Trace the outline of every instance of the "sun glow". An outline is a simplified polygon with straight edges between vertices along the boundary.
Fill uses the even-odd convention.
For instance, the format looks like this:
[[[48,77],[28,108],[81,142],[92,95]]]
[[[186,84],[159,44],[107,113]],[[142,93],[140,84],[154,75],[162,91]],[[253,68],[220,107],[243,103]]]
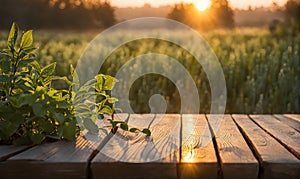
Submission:
[[[203,11],[204,11],[210,7],[211,5],[211,0],[197,0],[199,1],[195,2],[195,6],[198,10]]]

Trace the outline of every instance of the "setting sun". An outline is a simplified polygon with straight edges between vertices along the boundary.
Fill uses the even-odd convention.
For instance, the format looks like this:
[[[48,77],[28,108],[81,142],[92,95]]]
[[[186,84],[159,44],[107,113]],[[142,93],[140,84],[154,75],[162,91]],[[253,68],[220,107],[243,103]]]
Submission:
[[[195,2],[195,6],[198,10],[203,11],[204,11],[210,7],[211,5],[211,0],[197,0],[199,1]]]

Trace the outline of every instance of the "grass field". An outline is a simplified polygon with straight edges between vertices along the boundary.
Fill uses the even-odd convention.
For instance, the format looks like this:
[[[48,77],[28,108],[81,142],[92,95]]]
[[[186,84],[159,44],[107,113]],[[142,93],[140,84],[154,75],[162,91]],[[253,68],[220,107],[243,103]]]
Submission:
[[[293,37],[288,35],[279,37],[271,35],[267,30],[259,29],[239,29],[232,31],[216,31],[203,34],[219,59],[224,72],[227,86],[227,102],[226,113],[300,113],[300,35]],[[204,71],[191,55],[180,50],[174,51],[171,44],[143,41],[127,44],[122,48],[117,50],[107,59],[102,67],[101,72],[107,74],[114,75],[127,60],[138,54],[142,54],[151,50],[156,49],[165,54],[175,57],[191,74],[198,88],[201,92],[200,97],[201,107],[200,112],[205,113],[209,113],[210,105],[210,89],[208,81]],[[84,49],[97,33],[93,32],[91,33],[75,32],[34,32],[35,45],[39,47],[38,54],[38,61],[45,65],[55,61],[57,65],[56,75],[69,75],[69,64],[76,65],[77,61]],[[174,84],[164,77],[158,75],[154,76],[145,75],[135,82],[130,91],[130,96],[131,104],[134,110],[141,113],[149,112],[148,100],[154,94],[158,92],[165,96],[168,105],[167,112],[172,113],[178,113],[180,110],[180,98],[177,90]],[[6,37],[6,33],[1,33],[0,47],[4,46]],[[57,82],[56,87],[63,87],[63,84]]]

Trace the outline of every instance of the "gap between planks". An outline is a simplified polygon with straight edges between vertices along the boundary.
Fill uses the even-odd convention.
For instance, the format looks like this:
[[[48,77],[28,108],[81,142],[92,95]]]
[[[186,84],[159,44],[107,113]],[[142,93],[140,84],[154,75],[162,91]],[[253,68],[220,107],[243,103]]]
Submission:
[[[113,136],[114,135],[111,130],[110,130],[109,134],[101,141],[96,150],[93,151],[93,152],[88,159],[87,170],[86,169],[87,173],[87,177],[88,179],[92,179],[93,178],[93,174],[91,166],[91,163],[92,161],[100,151],[107,143]],[[130,118],[130,114],[114,114],[113,119],[116,120],[128,122],[129,118]],[[124,121],[122,117],[126,116],[127,116],[125,120]]]
[[[99,152],[107,143],[111,138],[114,135],[110,133],[99,145],[97,149],[91,155],[88,160],[88,166],[87,171],[88,169],[87,177],[92,178],[93,177],[91,171],[91,162],[94,158]],[[257,156],[259,152],[255,151],[255,149],[254,145],[250,140],[250,143],[246,136],[243,132],[243,128],[239,126],[232,116],[231,117],[238,128],[244,139],[248,144],[249,147],[254,149],[252,149],[252,152],[257,159],[261,157]],[[280,144],[286,148],[290,151],[290,147],[283,143],[275,136],[270,132],[260,125],[254,120],[248,116],[249,120],[253,121],[256,125],[273,138]],[[218,165],[221,166],[221,160],[219,155],[217,142],[215,138],[216,137],[213,137],[214,147],[214,151],[216,155],[218,158]],[[183,125],[183,118],[181,114],[180,116],[180,134],[179,132],[180,140],[180,147],[181,145],[182,146]],[[180,150],[179,157],[179,161],[178,165],[182,164],[183,157],[182,155],[182,151],[181,146],[179,149]],[[213,132],[213,130],[210,124],[209,122],[211,136],[215,136]],[[151,126],[155,119],[156,115],[155,115],[149,126]],[[130,114],[126,119],[127,123],[130,118]],[[260,160],[258,159],[260,165],[262,163],[261,158]],[[221,175],[219,175],[223,172],[219,173],[218,177],[224,177]],[[207,116],[205,116],[207,121],[209,121],[208,120]],[[259,115],[260,118],[264,115]],[[23,151],[27,150],[27,148],[23,150]],[[222,171],[222,168],[219,169]],[[178,169],[177,167],[177,171],[178,173]],[[19,153],[23,152],[21,151],[22,152],[17,152]],[[261,173],[261,172],[262,171],[258,172]]]
[[[4,161],[10,158],[11,157],[12,157],[25,151],[33,147],[34,147],[34,145],[32,146],[21,146],[5,145],[1,145],[0,148],[0,162]]]
[[[295,129],[286,124],[281,121],[276,119],[275,116],[269,115],[249,115],[250,119],[258,126],[271,136],[278,142],[283,146],[297,158],[300,160],[300,144],[298,140],[300,140],[300,133]]]
[[[258,125],[247,115],[231,115],[236,124],[240,129],[240,130],[248,144],[251,148],[255,156],[258,160],[260,165],[260,170],[259,177],[266,178],[297,178],[300,174],[300,161],[281,144],[279,142],[266,132]]]
[[[259,163],[253,154],[249,146],[246,142],[243,135],[240,132],[237,125],[234,122],[230,115],[218,115],[212,114],[214,115],[207,115],[207,119],[214,133],[216,144],[216,149],[220,157],[220,162],[222,174],[221,178],[257,178],[259,173]]]

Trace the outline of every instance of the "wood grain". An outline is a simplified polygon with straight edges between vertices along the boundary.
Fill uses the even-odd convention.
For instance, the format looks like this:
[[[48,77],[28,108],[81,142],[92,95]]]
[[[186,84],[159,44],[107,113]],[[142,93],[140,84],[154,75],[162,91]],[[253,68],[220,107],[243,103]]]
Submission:
[[[3,161],[14,155],[15,155],[31,147],[27,146],[21,146],[5,145],[0,145],[0,161]]]
[[[181,162],[179,166],[179,178],[217,178],[218,170],[218,162],[212,140],[212,138],[207,121],[206,120],[205,115],[191,115],[184,114],[182,117],[182,135],[181,140],[182,138]]]
[[[94,178],[124,178],[125,175],[128,178],[161,178],[165,177],[170,178],[177,178],[176,164],[179,162],[179,157],[178,153],[179,143],[180,115],[156,115],[153,122],[154,115],[131,115],[127,124],[142,128],[150,126],[152,133],[152,137],[147,137],[141,133],[136,133],[138,134],[123,131],[114,135],[111,139],[94,159],[91,164]]]
[[[288,117],[300,123],[300,114],[285,114],[284,116]]]
[[[300,157],[300,133],[286,124],[281,122],[271,115],[250,115],[250,116],[254,121],[268,132],[275,138],[283,144],[299,159]]]
[[[55,178],[64,178],[68,177],[77,178],[86,178],[88,175],[88,165],[90,157],[94,155],[97,150],[97,148],[101,143],[108,135],[101,131],[100,130],[99,135],[92,136],[88,136],[89,140],[88,140],[83,137],[78,137],[76,141],[61,141],[50,143],[46,143],[36,146],[10,158],[2,164],[1,170],[2,169],[6,171],[1,174],[1,178],[53,178],[55,175]],[[104,127],[105,123],[99,123],[99,127]]]
[[[230,115],[224,115],[223,119],[220,119],[217,114],[208,116],[209,123],[215,124],[220,122],[219,128],[213,127],[215,135],[219,153],[221,161],[221,165],[224,178],[257,178],[259,170],[259,165],[252,152],[232,119]],[[222,121],[215,121],[220,120]]]
[[[223,115],[177,115],[136,115],[120,114],[115,116],[115,120],[128,121],[130,127],[146,128],[150,126],[153,136],[147,137],[141,133],[132,133],[120,130],[114,135],[110,131],[109,136],[101,131],[98,136],[90,134],[73,141],[62,141],[47,143],[32,147],[0,146],[0,178],[64,178],[68,177],[77,178],[258,178],[300,178],[300,157],[300,133],[298,129],[300,115]],[[206,126],[207,122],[207,118],[215,137],[211,143],[211,131]],[[97,121],[100,128],[110,124]],[[258,176],[259,162],[262,167]],[[218,174],[219,164],[222,172]],[[177,149],[182,145],[181,150]]]
[[[296,178],[300,176],[300,161],[272,137],[263,130],[258,126],[246,115],[232,115],[233,118],[240,127],[251,143],[255,150],[258,157],[263,168],[263,178],[277,178],[279,179],[284,178]]]
[[[298,118],[293,118],[292,116],[286,115],[274,115],[277,119],[286,124],[295,129],[299,132],[300,132],[300,118],[299,121],[295,120],[296,119]]]

